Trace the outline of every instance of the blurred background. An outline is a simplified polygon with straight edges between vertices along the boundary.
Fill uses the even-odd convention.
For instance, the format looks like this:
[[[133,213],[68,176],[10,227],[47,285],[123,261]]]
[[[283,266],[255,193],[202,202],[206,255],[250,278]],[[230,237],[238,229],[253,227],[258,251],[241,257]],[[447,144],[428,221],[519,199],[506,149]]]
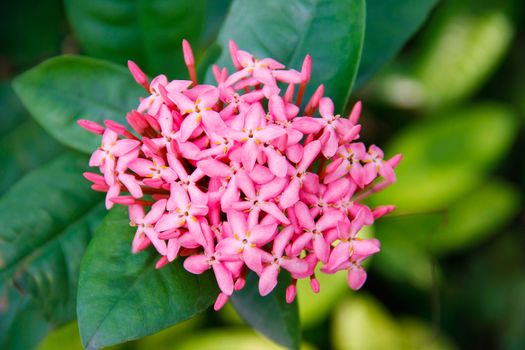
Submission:
[[[398,183],[373,198],[371,204],[393,203],[399,207],[395,213],[379,221],[369,233],[382,241],[382,251],[369,264],[369,279],[361,292],[353,292],[346,286],[346,275],[320,276],[321,293],[315,296],[305,283],[298,291],[305,349],[525,349],[525,155],[525,17],[519,0],[497,1],[445,0],[438,3],[423,26],[397,56],[368,82],[358,82],[352,98],[365,102],[362,120],[365,142],[385,145],[387,155],[403,152],[404,158],[397,171]],[[64,150],[32,120],[13,92],[11,78],[49,57],[64,53],[83,53],[68,18],[77,16],[76,9],[65,7],[61,0],[20,1],[1,4],[0,89],[0,194],[4,193],[23,175],[54,158]],[[209,312],[155,335],[113,348],[126,349],[270,349],[276,347],[246,327],[230,306],[218,313]],[[19,336],[35,337],[38,349],[81,349],[76,322],[59,327],[33,327],[36,321],[30,312],[8,316],[17,322],[4,322],[3,346],[7,349],[16,348],[11,338]],[[202,54],[214,39],[230,1],[208,1],[201,14],[207,19],[199,37],[189,39],[195,44],[198,61],[207,60]],[[91,55],[121,62],[137,53],[114,48],[94,48]],[[181,66],[181,57],[177,56],[170,66],[155,65],[156,69],[174,74],[173,67]]]

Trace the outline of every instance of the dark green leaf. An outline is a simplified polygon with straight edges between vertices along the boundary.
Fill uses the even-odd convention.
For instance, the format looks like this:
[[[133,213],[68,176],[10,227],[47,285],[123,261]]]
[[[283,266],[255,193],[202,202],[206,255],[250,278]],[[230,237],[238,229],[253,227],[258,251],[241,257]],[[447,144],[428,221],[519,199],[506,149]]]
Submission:
[[[393,58],[395,54],[399,51],[405,42],[410,38],[426,19],[429,13],[437,2],[437,0],[375,0],[367,2],[365,39],[358,74],[356,80],[356,86],[359,87],[365,82],[384,64]]]
[[[130,73],[122,67],[86,57],[62,56],[47,61],[17,77],[14,83],[15,90],[22,101],[36,120],[53,136],[61,142],[83,152],[92,152],[100,143],[100,138],[86,131],[77,125],[76,120],[81,119],[89,119],[101,123],[106,119],[111,119],[123,123],[127,112],[138,105],[140,96],[147,93],[135,83]]]
[[[183,1],[159,0],[136,0],[120,2],[109,0],[65,0],[68,17],[78,40],[87,53],[93,56],[110,60],[120,64],[126,64],[128,59],[132,59],[150,74],[180,74],[185,72],[181,46],[182,39],[185,38],[196,45],[202,31],[206,4],[205,0]]]
[[[66,35],[67,26],[61,0],[19,0],[17,1],[3,1],[0,13],[0,31],[2,34],[0,49],[0,54],[12,60],[14,66],[33,64],[38,61],[57,54],[60,50],[62,41]]]
[[[24,107],[12,88],[11,81],[3,81],[0,85],[0,115],[2,116],[0,119],[0,136],[2,137],[7,134],[18,125],[29,119],[30,115]]]
[[[8,190],[10,186],[20,179],[26,173],[40,165],[49,161],[64,150],[63,146],[56,141],[51,137],[33,120],[28,120],[0,139],[0,164],[4,165],[0,169],[0,194]]]
[[[348,99],[357,69],[362,47],[365,23],[365,0],[336,1],[332,0],[266,0],[263,5],[259,0],[237,0],[232,3],[228,16],[217,40],[223,47],[223,52],[218,62],[219,66],[229,65],[231,61],[229,57],[228,42],[232,38],[240,48],[249,51],[258,57],[271,57],[292,68],[300,70],[305,55],[310,53],[313,61],[312,78],[307,91],[311,93],[320,83],[325,84],[325,94],[333,98],[337,110],[342,111]],[[210,72],[207,79],[212,80]]]
[[[258,279],[256,275],[251,273],[247,276],[246,285],[241,291],[234,293],[231,299],[236,310],[243,319],[252,327],[273,341],[286,347],[295,349],[299,348],[301,339],[300,326],[297,303],[295,300],[292,304],[286,303],[285,296],[287,286],[290,284],[290,276],[283,270],[280,274],[278,284],[274,291],[265,297],[260,296],[258,289]]]
[[[0,200],[0,221],[2,225],[0,232],[0,265],[3,269],[2,274],[21,263],[27,264],[25,259],[38,252],[37,248],[46,248],[50,241],[73,223],[79,220],[92,208],[100,202],[100,195],[90,190],[88,182],[81,176],[87,159],[71,152],[61,156],[52,162],[28,174],[12,187]]]
[[[7,285],[12,281],[21,293],[30,295],[46,319],[54,324],[60,324],[70,320],[74,317],[76,290],[80,258],[90,238],[91,234],[101,217],[100,195],[91,190],[88,183],[81,174],[88,159],[68,152],[50,163],[33,171],[16,183],[0,200],[0,221],[2,225],[0,232],[0,285]]]
[[[145,336],[185,320],[206,309],[214,300],[219,293],[212,275],[208,273],[197,277],[184,270],[179,259],[159,270],[155,270],[155,263],[159,255],[150,250],[135,255],[131,253],[131,243],[135,230],[129,226],[129,220],[125,211],[121,208],[116,208],[107,217],[99,228],[82,261],[79,286],[77,313],[83,345],[88,349],[96,349]]]
[[[37,344],[50,328],[64,323],[74,318],[76,291],[80,259],[93,230],[100,220],[101,215],[100,195],[92,191],[81,173],[88,159],[75,154],[67,153],[31,172],[15,184],[0,200],[0,221],[2,225],[0,232],[0,296],[3,306],[0,310],[0,333],[7,338],[0,337],[0,343],[12,344],[12,348],[28,349]],[[32,336],[22,337],[17,332],[20,328]],[[3,332],[7,328],[12,330]]]
[[[32,349],[44,338],[50,327],[49,323],[46,321],[30,296],[21,294],[13,285],[0,285],[0,349],[19,350],[25,350]]]

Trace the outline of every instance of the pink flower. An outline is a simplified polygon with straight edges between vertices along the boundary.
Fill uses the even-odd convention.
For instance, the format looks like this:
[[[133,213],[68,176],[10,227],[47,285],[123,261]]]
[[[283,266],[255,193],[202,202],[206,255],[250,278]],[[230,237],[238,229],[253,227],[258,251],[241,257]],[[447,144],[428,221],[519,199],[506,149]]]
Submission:
[[[165,75],[159,75],[150,82],[137,65],[129,60],[128,67],[136,82],[146,89],[146,94],[135,109],[126,114],[126,119],[131,128],[108,119],[102,124],[80,119],[78,124],[91,133],[102,136],[101,146],[92,153],[89,163],[101,173],[84,172],[94,191],[106,192],[106,208],[116,205],[128,205],[130,224],[136,228],[131,250],[136,253],[151,246],[161,255],[155,266],[161,268],[176,259],[183,259],[184,269],[197,275],[212,269],[220,291],[213,309],[221,309],[231,295],[245,286],[249,269],[258,275],[259,294],[267,295],[278,285],[279,274],[286,270],[293,278],[286,290],[286,302],[292,302],[296,296],[298,279],[309,278],[312,290],[317,293],[321,287],[314,271],[321,264],[321,272],[330,274],[347,269],[349,287],[360,289],[368,276],[361,263],[380,249],[379,240],[359,238],[361,228],[395,209],[387,204],[371,210],[362,200],[396,181],[394,170],[402,158],[399,154],[385,161],[383,151],[375,145],[368,147],[359,141],[361,102],[355,104],[348,118],[335,114],[332,99],[324,96],[324,86],[320,84],[303,109],[302,103],[314,64],[309,55],[304,59],[300,73],[270,58],[258,59],[230,42],[230,51],[236,71],[231,74],[225,68],[213,67],[217,85],[198,84],[193,53],[188,41],[183,41],[182,48],[190,79],[169,81]],[[322,118],[313,117],[318,111]]]

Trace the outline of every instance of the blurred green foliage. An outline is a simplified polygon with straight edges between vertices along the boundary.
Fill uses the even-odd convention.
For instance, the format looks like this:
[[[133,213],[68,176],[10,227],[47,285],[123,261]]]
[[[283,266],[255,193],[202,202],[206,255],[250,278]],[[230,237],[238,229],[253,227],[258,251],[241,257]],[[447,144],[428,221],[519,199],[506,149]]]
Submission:
[[[523,5],[517,0],[496,1],[442,0],[424,21],[433,2],[401,1],[405,7],[396,6],[396,1],[375,2],[369,6],[371,16],[367,18],[362,70],[357,72],[359,89],[352,96],[364,100],[363,138],[387,146],[387,155],[403,152],[404,158],[397,171],[398,183],[372,199],[373,204],[394,203],[399,211],[378,221],[373,234],[382,241],[382,251],[371,262],[365,291],[351,293],[346,285],[346,274],[320,275],[321,293],[313,294],[306,280],[298,283],[298,303],[305,349],[525,349],[525,234],[523,205],[525,193],[525,33]],[[222,47],[227,33],[214,42],[224,21],[228,24],[222,30],[252,41],[252,31],[239,32],[236,23],[247,19],[226,11],[230,1],[197,1],[174,5],[166,1],[134,1],[124,4],[114,1],[48,0],[36,2],[21,1],[2,4],[0,66],[0,211],[0,349],[81,349],[75,314],[79,260],[101,218],[100,200],[79,176],[85,163],[56,141],[31,119],[10,86],[14,76],[47,58],[63,53],[81,53],[123,64],[130,58],[139,61],[149,73],[181,73],[180,37],[188,37],[195,43],[200,75],[205,75],[209,63],[227,53]],[[50,133],[60,128],[61,141],[83,152],[92,148],[91,140],[60,118],[62,111],[46,106],[51,97],[66,106],[66,113],[93,118],[125,116],[112,102],[134,103],[136,88],[124,69],[89,58],[73,59],[65,57],[48,62],[45,67],[64,71],[61,80],[48,82],[47,89],[26,88],[43,77],[33,70],[19,78],[26,83],[19,95],[40,103],[28,105],[33,117],[44,126],[55,120]],[[264,349],[279,348],[245,326],[232,307],[218,313],[208,312],[157,334],[111,348],[116,349]],[[318,45],[331,49],[330,33],[316,33],[302,49],[315,55]],[[98,98],[81,109],[68,101],[85,98],[73,88],[81,81],[86,91],[97,90]],[[391,63],[385,66],[373,80],[366,81],[411,35],[423,21],[424,25]],[[96,77],[75,64],[83,59],[98,70]],[[123,80],[107,82],[96,79],[116,71]],[[292,21],[286,26],[293,36],[302,25]],[[382,62],[368,61],[366,56],[379,52]],[[383,53],[378,41],[392,35]],[[366,44],[366,36],[380,38],[371,46]],[[288,53],[283,59],[300,68]],[[392,7],[398,15],[383,19]],[[257,41],[264,51],[269,38]],[[348,87],[353,76],[348,76],[341,86]],[[274,17],[255,13],[271,23]],[[339,64],[346,59],[340,55],[334,58]],[[303,7],[313,13],[311,1]],[[403,26],[393,21],[404,17]]]

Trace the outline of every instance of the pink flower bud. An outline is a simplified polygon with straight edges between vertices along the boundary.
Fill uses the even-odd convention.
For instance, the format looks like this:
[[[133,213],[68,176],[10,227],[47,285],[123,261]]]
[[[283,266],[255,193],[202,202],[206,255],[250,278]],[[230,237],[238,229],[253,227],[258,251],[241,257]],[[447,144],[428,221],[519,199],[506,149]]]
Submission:
[[[148,91],[149,91],[149,83],[145,74],[138,66],[137,64],[130,60],[128,60],[128,67],[132,75],[137,83],[142,86]]]
[[[89,120],[79,119],[78,121],[77,119],[77,124],[83,128],[95,134],[97,134],[101,135],[104,133],[105,129],[103,126],[95,122]]]
[[[295,284],[291,284],[287,287],[286,292],[286,302],[290,304],[291,303],[294,301],[297,293],[297,289]]]

